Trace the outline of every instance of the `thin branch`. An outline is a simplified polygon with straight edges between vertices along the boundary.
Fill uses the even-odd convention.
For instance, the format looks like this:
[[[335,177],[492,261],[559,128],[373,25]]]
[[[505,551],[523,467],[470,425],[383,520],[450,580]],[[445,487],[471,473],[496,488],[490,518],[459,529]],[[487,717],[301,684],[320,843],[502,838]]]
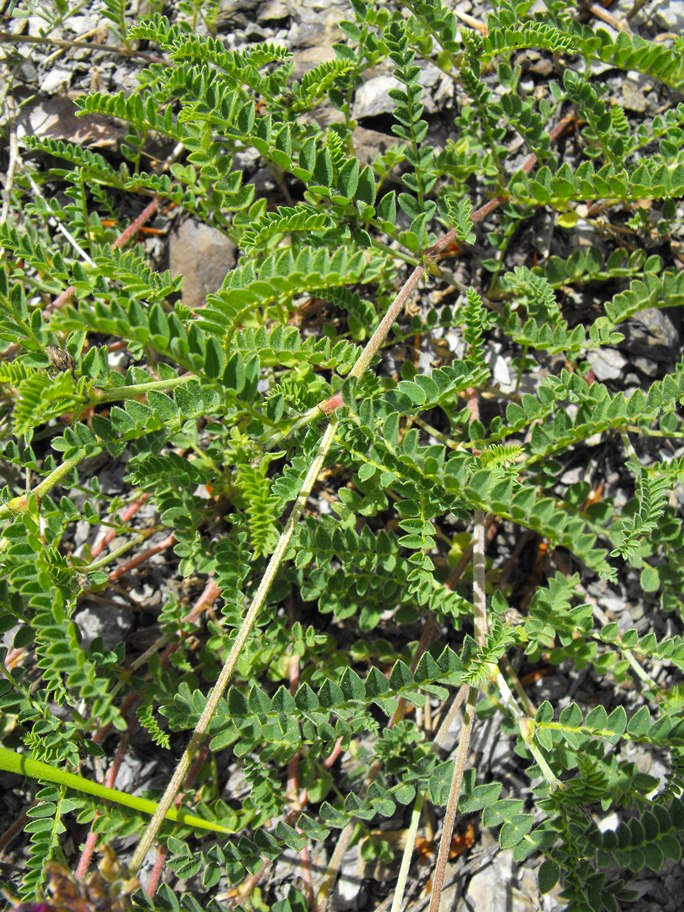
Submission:
[[[10,93],[7,98],[6,104],[8,112],[9,141],[8,146],[9,156],[3,198],[2,210],[0,214],[0,225],[4,225],[7,220],[16,171],[19,161],[18,141],[16,123],[16,105],[13,97]]]
[[[30,493],[13,498],[0,506],[0,519],[5,519],[27,510],[31,498],[40,499],[65,478],[86,456],[85,451],[78,451],[44,478]]]
[[[171,62],[163,58],[145,52],[108,45],[94,44],[76,40],[59,39],[46,36],[40,36],[20,35],[2,30],[0,34],[0,44],[15,44],[48,45],[67,49],[72,48],[78,49],[83,48],[95,51],[100,51],[119,56],[143,59],[151,63],[159,63],[171,66]]]
[[[437,859],[433,875],[432,893],[429,912],[439,912],[447,863],[449,858],[454,827],[458,810],[458,802],[465,768],[470,748],[470,742],[479,688],[470,685],[466,702],[464,717],[445,814]],[[473,598],[475,609],[475,629],[477,642],[482,648],[485,644],[487,625],[485,581],[485,535],[484,512],[476,511],[474,519],[473,554]]]
[[[391,912],[400,912],[403,898],[410,869],[410,864],[416,839],[424,798],[423,794],[419,791],[416,796],[408,831],[397,882],[395,889],[394,896],[391,908]]]
[[[92,548],[90,556],[93,560],[99,556],[111,543],[120,533],[120,528],[112,528],[102,535]],[[126,526],[144,504],[149,498],[149,493],[143,493],[139,498],[123,510],[119,518],[120,525]]]

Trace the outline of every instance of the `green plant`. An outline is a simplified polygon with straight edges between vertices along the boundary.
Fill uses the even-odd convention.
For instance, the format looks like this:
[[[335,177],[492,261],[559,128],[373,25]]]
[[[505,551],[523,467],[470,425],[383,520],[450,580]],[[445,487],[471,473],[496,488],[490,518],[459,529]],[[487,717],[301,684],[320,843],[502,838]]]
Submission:
[[[682,363],[628,394],[594,380],[586,357],[623,341],[622,324],[645,308],[674,308],[684,300],[684,273],[675,270],[670,246],[684,185],[683,106],[634,124],[581,63],[606,62],[676,88],[684,84],[681,48],[581,25],[563,0],[538,14],[529,3],[496,2],[485,37],[464,27],[436,0],[410,2],[408,16],[356,0],[335,58],[293,81],[291,56],[280,46],[265,44],[230,52],[219,39],[195,36],[199,5],[187,2],[178,25],[157,14],[127,30],[126,42],[151,41],[168,62],[148,65],[133,95],[94,93],[77,101],[80,111],[118,117],[128,124],[119,166],[77,145],[27,137],[23,154],[47,165],[31,172],[43,195],[18,174],[9,199],[24,221],[1,224],[0,309],[0,430],[6,474],[0,509],[0,624],[12,634],[12,658],[35,666],[36,689],[7,660],[0,688],[6,760],[21,746],[28,774],[57,785],[37,794],[28,868],[17,893],[34,898],[70,814],[107,841],[133,833],[141,840],[128,864],[135,873],[156,840],[165,843],[171,872],[196,884],[208,909],[218,880],[237,885],[289,850],[338,839],[316,901],[323,907],[347,844],[412,803],[412,839],[424,801],[447,807],[430,908],[437,910],[456,813],[479,814],[518,863],[541,854],[540,890],[557,887],[572,912],[619,909],[629,898],[623,874],[680,858],[683,721],[678,684],[664,688],[655,671],[684,669],[684,643],[663,626],[664,611],[681,627],[682,528],[672,491],[682,478],[682,459],[663,457],[681,439]],[[79,606],[88,595],[104,596],[135,564],[126,557],[158,532],[177,578],[207,583],[193,610],[174,584],[159,614],[155,646],[135,657],[78,634]],[[62,771],[103,755],[104,734],[126,736],[136,721],[158,748],[188,744],[151,822],[71,792]],[[176,300],[182,281],[156,269],[132,236],[168,202],[230,235],[241,251],[238,264],[196,313]],[[395,74],[394,147],[376,165],[357,159],[350,99],[366,71],[384,60]],[[493,716],[514,745],[531,787],[519,795],[467,765],[470,733],[479,716]],[[432,146],[419,83],[420,60],[434,60],[467,94],[445,148]],[[514,669],[520,665],[590,671],[601,699],[533,703]],[[566,484],[564,470],[599,434],[633,478],[634,498],[624,506],[594,478]],[[587,586],[636,581],[650,610],[638,631],[610,622]],[[541,212],[552,220],[570,254],[512,263],[512,249]],[[454,760],[441,756],[424,721],[447,706],[456,689],[466,709]],[[243,149],[255,149],[292,199],[270,208],[233,162]],[[463,355],[422,374],[404,351],[407,338],[428,346],[444,331],[461,336]],[[168,812],[184,785],[208,824],[240,836],[196,845],[186,816],[172,829]],[[485,529],[543,547],[526,587],[511,572],[511,545],[486,555]],[[540,97],[520,89],[519,50],[547,51],[557,75]],[[73,547],[75,523],[109,527],[124,541],[112,551]],[[242,801],[221,794],[213,770],[239,763],[251,790]],[[180,899],[162,885],[153,900],[139,892],[133,900],[140,908],[201,908],[190,890]],[[640,772],[622,750],[627,743],[668,758],[661,779]],[[626,250],[602,238],[590,212],[599,204],[628,235]],[[143,171],[150,134],[183,151]],[[410,297],[446,289],[454,302],[404,313]],[[124,231],[122,198],[153,198],[140,220]],[[327,97],[342,117],[325,131],[306,115]],[[516,379],[506,386],[492,377],[493,343],[503,350]],[[124,467],[126,488],[115,495],[97,477],[103,465]],[[581,320],[570,307],[576,288],[592,289],[592,312]],[[313,896],[294,889],[272,909],[304,909]],[[127,524],[144,502],[154,506],[154,521],[135,530]],[[412,844],[409,838],[393,908],[401,906]],[[515,167],[507,147],[515,134],[529,156]],[[572,232],[582,218],[594,246],[579,247]],[[466,287],[448,263],[456,255],[469,267]],[[319,304],[323,323],[310,320],[303,296]],[[616,831],[598,827],[609,811],[621,819]],[[341,751],[350,758],[341,775],[330,775]],[[112,350],[124,346],[124,368],[115,367]],[[504,93],[491,96],[494,66]],[[220,595],[221,610],[197,624]],[[658,205],[656,222],[637,214]]]

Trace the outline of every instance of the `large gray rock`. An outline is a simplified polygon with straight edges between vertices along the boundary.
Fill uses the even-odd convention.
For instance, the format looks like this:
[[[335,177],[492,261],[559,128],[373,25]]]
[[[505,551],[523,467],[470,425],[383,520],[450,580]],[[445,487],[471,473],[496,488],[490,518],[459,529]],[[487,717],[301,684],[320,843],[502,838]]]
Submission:
[[[182,290],[182,299],[184,304],[192,309],[204,307],[207,295],[216,291],[222,283],[227,273],[236,265],[236,248],[232,241],[219,231],[212,227],[188,218],[171,235],[169,241],[169,269],[174,277],[183,275],[185,279]]]

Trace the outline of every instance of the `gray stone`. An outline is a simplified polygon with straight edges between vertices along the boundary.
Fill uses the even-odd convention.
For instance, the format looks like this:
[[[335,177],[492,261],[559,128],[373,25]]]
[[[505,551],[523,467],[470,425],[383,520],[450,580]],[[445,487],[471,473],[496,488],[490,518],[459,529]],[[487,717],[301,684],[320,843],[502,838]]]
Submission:
[[[38,82],[38,72],[36,66],[29,58],[25,58],[23,62],[20,64],[18,72],[19,78],[26,83],[33,86]]]
[[[375,76],[364,83],[356,90],[352,112],[354,119],[361,119],[390,113],[394,110],[395,102],[389,95],[389,91],[402,86],[394,76],[387,74]],[[453,98],[453,83],[433,64],[423,64],[418,80],[424,89],[420,101],[427,113],[434,113],[445,106]]]
[[[109,599],[107,604],[92,602],[87,602],[74,618],[82,637],[83,645],[87,647],[97,636],[102,637],[106,649],[112,649],[120,643],[131,628],[131,612],[122,605],[120,609]]]
[[[282,0],[268,0],[259,8],[258,15],[258,20],[262,23],[269,23],[282,21],[290,17],[290,9],[287,3]]]
[[[315,46],[304,48],[295,55],[292,61],[294,66],[293,73],[294,78],[299,80],[310,70],[322,63],[336,59],[336,56],[332,44],[320,44]]]
[[[397,138],[388,134],[362,127],[357,127],[354,132],[353,138],[354,142],[354,151],[359,160],[365,164],[371,164],[378,158],[391,146],[396,143]]]
[[[184,304],[193,309],[205,306],[207,294],[213,293],[219,288],[227,273],[236,265],[236,248],[232,241],[213,227],[188,219],[182,223],[170,236],[169,251],[169,267],[173,277],[183,275],[185,279],[182,290],[182,299]]]
[[[496,853],[489,863],[485,863],[469,880],[464,891],[464,879],[460,877],[443,891],[441,908],[477,912],[541,912],[540,898],[535,875],[529,868],[521,868],[513,862],[511,851],[496,852],[494,837],[489,834],[483,838],[484,848]],[[458,869],[459,862],[447,868],[447,883]]]
[[[629,80],[625,80],[622,84],[622,102],[624,107],[628,110],[640,113],[647,111],[649,107],[649,102],[640,89],[634,83]]]
[[[493,354],[486,357],[492,371],[493,378],[500,388],[502,392],[513,392],[515,385],[515,379],[511,374],[508,362],[504,357],[499,354]]]
[[[243,23],[251,19],[253,22],[261,0],[222,0],[219,4],[219,18],[226,21],[235,19],[239,22]]]
[[[74,535],[74,544],[77,556],[81,556],[81,548],[86,542],[90,542],[93,537],[93,526],[91,523],[84,520],[78,520],[75,526]]]
[[[591,365],[592,370],[596,379],[602,382],[607,380],[616,379],[621,376],[628,359],[615,349],[607,348],[594,351],[588,352],[588,360]]]
[[[54,94],[66,88],[70,85],[72,74],[71,70],[58,67],[54,67],[44,76],[40,84],[40,91],[49,95]]]
[[[64,24],[64,28],[78,35],[83,35],[91,32],[96,29],[101,25],[106,25],[106,20],[101,19],[97,14],[90,14],[86,15],[81,15],[71,16],[67,18]]]
[[[51,97],[29,102],[21,108],[18,117],[18,136],[33,135],[72,142],[90,148],[115,148],[126,134],[128,128],[123,123],[110,118],[91,115],[76,118],[76,109],[72,99],[67,94],[56,94]]]
[[[644,357],[657,362],[671,362],[677,359],[679,355],[680,343],[678,329],[669,314],[657,308],[649,308],[638,313],[621,328],[626,338],[620,343],[620,349],[636,356]]]
[[[419,83],[427,90],[423,94],[421,101],[427,113],[434,113],[442,109],[454,98],[454,82],[436,66],[430,62],[422,62],[421,67],[421,72],[419,76]]]
[[[325,0],[312,0],[304,4],[294,4],[291,13],[293,25],[289,35],[289,42],[291,49],[295,50],[333,44],[342,38],[339,28],[339,22],[349,18],[349,9],[332,2],[325,2]]]
[[[653,18],[657,26],[675,34],[680,35],[684,32],[684,4],[679,0],[659,0],[654,4],[653,13]]]
[[[124,754],[122,761],[118,769],[114,787],[129,794],[133,794],[141,788],[141,784],[143,767],[143,762],[137,758],[129,751]]]
[[[354,910],[362,908],[363,900],[363,864],[360,854],[359,844],[347,850],[344,856],[340,871],[331,900],[331,905],[334,910]]]

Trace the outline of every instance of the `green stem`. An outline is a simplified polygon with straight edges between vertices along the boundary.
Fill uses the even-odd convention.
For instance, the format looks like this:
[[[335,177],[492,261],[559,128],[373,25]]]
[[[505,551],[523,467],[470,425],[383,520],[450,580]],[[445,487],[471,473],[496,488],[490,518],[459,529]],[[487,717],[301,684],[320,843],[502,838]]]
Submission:
[[[80,776],[56,768],[42,761],[37,760],[28,755],[18,753],[5,748],[0,748],[0,769],[36,780],[49,782],[106,800],[148,815],[154,814],[158,806],[154,801],[133,796],[121,791],[103,786]],[[233,834],[234,830],[172,808],[164,815],[166,819],[199,829],[222,833]]]
[[[106,389],[94,387],[90,391],[90,400],[92,404],[99,404],[133,398],[140,395],[144,395],[152,391],[157,391],[161,392],[175,388],[188,382],[195,376],[189,373],[185,375],[164,380]]]
[[[423,266],[417,266],[404,284],[371,337],[349,373],[350,377],[360,378],[384,342],[392,325],[422,278],[425,270]],[[329,399],[314,406],[292,424],[286,431],[268,435],[262,442],[265,448],[271,448],[295,431],[324,416],[332,413],[343,404],[341,394],[337,393]]]
[[[533,734],[533,723],[521,708],[515,698],[503,674],[498,670],[496,682],[503,704],[511,714],[522,738],[538,766],[544,778],[553,791],[564,788],[563,782],[557,778],[538,747]]]
[[[0,506],[0,519],[4,519],[26,511],[30,500],[33,497],[40,499],[59,483],[86,457],[85,451],[79,451],[68,459],[47,476],[32,491],[27,494],[16,497]]]
[[[101,559],[81,568],[84,574],[88,574],[108,565],[138,545],[144,542],[149,536],[160,529],[156,528],[148,531],[142,534],[139,534],[132,539],[127,541],[118,548],[109,552]],[[127,532],[131,530],[124,530]]]

